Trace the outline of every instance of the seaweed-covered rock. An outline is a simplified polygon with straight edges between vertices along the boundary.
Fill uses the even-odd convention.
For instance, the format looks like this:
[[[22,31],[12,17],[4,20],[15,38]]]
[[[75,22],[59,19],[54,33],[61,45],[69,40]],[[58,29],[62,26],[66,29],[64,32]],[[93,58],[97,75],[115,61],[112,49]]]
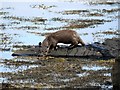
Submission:
[[[112,78],[113,86],[113,90],[120,90],[120,69],[119,71],[120,67],[120,56],[115,60],[115,64],[113,65],[112,74]]]
[[[118,56],[120,52],[120,49],[119,44],[120,40],[119,38],[115,38],[113,39],[106,39],[105,42],[102,43],[96,42],[92,44],[90,44],[83,46],[78,46],[74,48],[70,49],[69,48],[68,46],[62,45],[57,48],[57,50],[51,50],[48,54],[48,56],[52,56],[63,57],[92,57],[90,56],[94,57],[92,56],[99,57],[104,57],[111,58],[116,57]],[[40,52],[40,48],[42,47],[36,46],[34,47],[33,47],[26,49],[17,51],[12,54],[14,56],[42,56],[42,52]]]

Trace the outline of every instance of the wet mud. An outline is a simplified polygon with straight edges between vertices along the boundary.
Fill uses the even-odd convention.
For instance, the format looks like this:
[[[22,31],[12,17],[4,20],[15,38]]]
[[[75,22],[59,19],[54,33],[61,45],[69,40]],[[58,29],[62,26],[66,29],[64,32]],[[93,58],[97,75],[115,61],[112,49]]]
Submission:
[[[99,86],[103,84],[108,80],[109,80],[111,75],[108,74],[111,73],[112,64],[114,63],[114,60],[106,60],[108,61],[100,60],[95,61],[93,60],[87,59],[63,58],[59,58],[43,59],[39,59],[35,57],[31,57],[31,61],[33,62],[21,61],[13,61],[8,63],[11,65],[15,65],[16,67],[22,65],[24,62],[24,65],[32,65],[30,64],[38,65],[38,67],[33,68],[22,71],[20,71],[16,73],[2,73],[3,78],[4,77],[7,77],[9,81],[9,83],[14,83],[11,85],[20,88],[29,87],[34,83],[34,88],[56,88],[54,87],[59,88],[69,87],[73,88],[77,87],[81,88],[82,87],[87,87],[94,86],[95,83],[95,86]],[[29,57],[18,57],[21,58],[27,59]],[[91,68],[95,68],[96,66],[96,70],[95,70]],[[7,65],[7,62],[3,62],[6,63]],[[104,83],[103,81],[104,79]],[[21,86],[22,83],[22,87]]]

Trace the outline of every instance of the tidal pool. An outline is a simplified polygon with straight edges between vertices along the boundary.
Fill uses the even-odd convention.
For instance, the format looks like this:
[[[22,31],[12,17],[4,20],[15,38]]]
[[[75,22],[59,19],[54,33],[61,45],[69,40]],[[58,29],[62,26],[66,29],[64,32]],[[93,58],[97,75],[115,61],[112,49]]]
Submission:
[[[5,73],[9,72],[13,73],[11,72],[17,73],[19,71],[23,71],[31,68],[38,67],[37,65],[27,65],[29,66],[25,65],[18,66],[12,65],[8,65],[0,64],[0,74],[1,72]]]
[[[82,69],[85,70],[93,70],[94,71],[103,70],[106,69],[104,70],[110,69],[112,69],[105,66],[99,66],[93,65],[95,66],[83,66]]]

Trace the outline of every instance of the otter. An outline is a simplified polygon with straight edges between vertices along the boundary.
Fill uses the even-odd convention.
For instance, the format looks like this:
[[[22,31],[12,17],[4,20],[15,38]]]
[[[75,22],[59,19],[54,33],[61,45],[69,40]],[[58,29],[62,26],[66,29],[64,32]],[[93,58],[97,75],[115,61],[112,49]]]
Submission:
[[[42,48],[41,52],[44,53],[42,54],[46,56],[51,49],[56,49],[58,43],[71,44],[69,47],[69,48],[73,48],[79,44],[79,43],[84,46],[85,44],[82,40],[77,33],[78,32],[76,32],[72,30],[61,30],[50,34],[47,36],[46,37],[41,44],[41,50]]]

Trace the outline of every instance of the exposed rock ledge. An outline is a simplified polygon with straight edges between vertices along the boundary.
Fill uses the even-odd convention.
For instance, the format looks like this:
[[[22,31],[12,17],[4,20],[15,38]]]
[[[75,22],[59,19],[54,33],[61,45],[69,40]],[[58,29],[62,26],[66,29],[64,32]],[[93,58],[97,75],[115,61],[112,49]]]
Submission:
[[[78,46],[72,49],[68,49],[68,46],[61,46],[56,50],[51,50],[49,54],[48,52],[48,56],[61,57],[94,57],[92,56],[99,57],[112,58],[117,57],[120,53],[120,39],[118,38],[115,38],[111,39],[106,39],[105,42],[102,43],[96,42],[95,43],[84,46]],[[40,53],[40,48],[42,47],[36,46],[32,47],[32,46],[28,48],[23,50],[16,51],[11,55],[14,56],[42,56],[41,51]]]

